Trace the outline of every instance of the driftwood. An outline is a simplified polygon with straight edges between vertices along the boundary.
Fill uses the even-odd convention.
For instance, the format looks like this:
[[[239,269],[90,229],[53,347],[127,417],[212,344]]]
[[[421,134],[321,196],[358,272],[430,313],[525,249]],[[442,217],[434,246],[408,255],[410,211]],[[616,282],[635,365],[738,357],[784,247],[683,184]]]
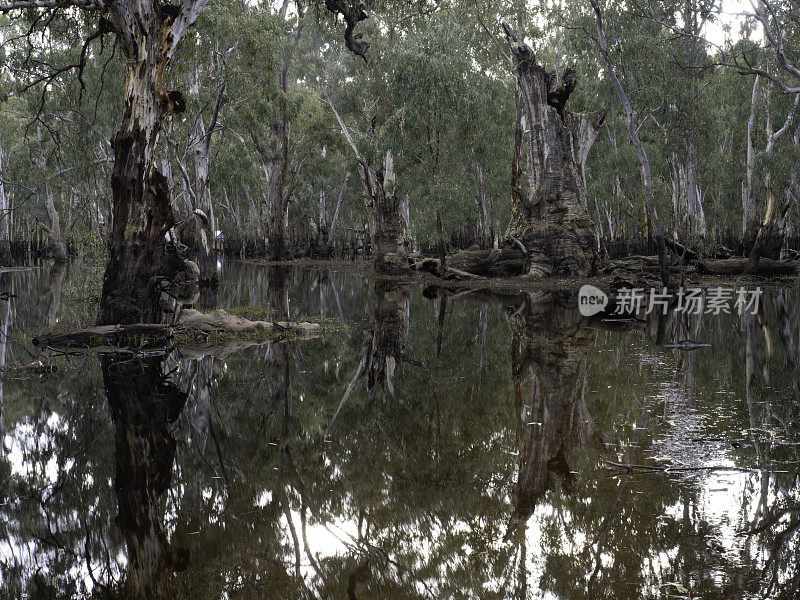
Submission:
[[[98,352],[113,352],[118,350],[135,348],[140,350],[164,347],[168,345],[181,345],[181,337],[190,341],[185,345],[193,347],[198,339],[214,335],[219,335],[233,339],[244,338],[250,346],[254,341],[245,339],[249,336],[264,336],[270,342],[276,337],[309,338],[319,336],[322,330],[319,324],[304,322],[281,322],[251,321],[242,317],[232,315],[221,309],[209,314],[186,308],[176,324],[140,324],[99,326],[66,333],[41,335],[33,339],[34,345],[40,349],[71,350],[90,350]]]

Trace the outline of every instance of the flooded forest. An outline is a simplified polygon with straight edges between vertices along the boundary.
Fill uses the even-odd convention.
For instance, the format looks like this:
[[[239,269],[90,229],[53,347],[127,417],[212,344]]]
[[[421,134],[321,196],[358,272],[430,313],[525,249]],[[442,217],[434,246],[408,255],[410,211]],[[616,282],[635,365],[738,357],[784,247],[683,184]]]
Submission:
[[[0,0],[0,600],[388,599],[573,600],[797,600],[800,595],[800,8],[795,0],[309,0]]]

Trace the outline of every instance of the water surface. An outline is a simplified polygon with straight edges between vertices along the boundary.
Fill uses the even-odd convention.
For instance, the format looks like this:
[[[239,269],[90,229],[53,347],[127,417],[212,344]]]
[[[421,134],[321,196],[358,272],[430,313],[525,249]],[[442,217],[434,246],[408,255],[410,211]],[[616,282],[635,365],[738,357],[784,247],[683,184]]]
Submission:
[[[0,476],[0,598],[162,597],[191,598],[478,598],[482,599],[797,598],[800,585],[800,484],[798,480],[800,417],[799,297],[797,287],[768,289],[757,315],[671,315],[618,329],[582,318],[572,303],[545,293],[502,297],[449,292],[372,282],[353,269],[314,267],[290,269],[226,263],[218,292],[203,295],[200,306],[249,307],[255,312],[324,321],[324,337],[310,341],[274,343],[216,356],[77,355],[59,359],[60,370],[44,377],[6,375],[2,380]],[[44,269],[2,275],[1,285],[12,297],[0,303],[3,332],[0,358],[8,363],[31,361],[30,334],[74,316],[52,291],[60,275]],[[712,344],[690,352],[663,347],[684,338]]]

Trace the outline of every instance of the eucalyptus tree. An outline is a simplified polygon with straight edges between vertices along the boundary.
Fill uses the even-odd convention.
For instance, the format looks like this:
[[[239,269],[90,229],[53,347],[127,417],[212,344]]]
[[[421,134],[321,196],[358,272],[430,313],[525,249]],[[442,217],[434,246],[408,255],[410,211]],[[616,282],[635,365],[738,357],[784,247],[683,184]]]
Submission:
[[[603,17],[603,10],[598,0],[589,0],[595,16],[595,26],[597,36],[595,40],[604,64],[605,71],[625,112],[625,120],[629,136],[640,164],[644,191],[644,204],[648,222],[654,228],[658,251],[660,272],[662,283],[667,287],[670,283],[670,278],[665,246],[665,238],[654,203],[653,181],[650,161],[645,148],[640,138],[636,122],[636,115],[628,95],[622,85],[616,73],[616,69],[611,57]]]
[[[797,203],[790,185],[786,190],[785,199],[776,210],[770,179],[765,177],[765,207],[761,221],[756,206],[754,178],[755,156],[753,147],[755,119],[755,105],[759,97],[759,78],[765,79],[787,94],[796,95],[800,92],[800,70],[795,55],[791,49],[800,34],[800,7],[790,0],[756,0],[751,5],[752,9],[739,13],[745,20],[741,33],[746,37],[753,31],[752,25],[756,25],[763,35],[765,49],[761,49],[745,40],[737,44],[727,43],[720,45],[703,38],[700,28],[694,27],[692,21],[680,27],[663,20],[653,10],[645,11],[645,16],[654,19],[675,34],[690,39],[692,44],[703,43],[711,48],[714,63],[733,69],[740,74],[755,75],[751,97],[751,114],[747,125],[746,168],[742,191],[743,226],[739,251],[750,256],[746,270],[753,273],[757,270],[760,257],[766,248],[782,245],[782,231],[786,226],[775,227],[776,222],[785,222],[793,204]],[[785,123],[786,129],[773,130],[771,120],[767,125],[767,154],[771,153],[770,138],[774,142],[793,124],[790,116]],[[709,5],[700,2],[701,14],[707,14]]]
[[[396,115],[386,123],[385,133],[397,140],[397,163],[404,176],[398,185],[402,194],[407,194],[413,204],[413,231],[431,231],[439,212],[445,229],[453,230],[467,225],[475,231],[475,241],[483,248],[490,248],[497,225],[494,221],[507,204],[513,130],[513,86],[506,68],[485,56],[485,40],[476,37],[474,22],[463,18],[458,7],[441,9],[423,19],[412,21],[402,36],[398,35],[394,50],[387,58],[389,99],[398,109]]]
[[[564,69],[559,81],[538,64],[533,50],[504,25],[507,41],[514,58],[515,73],[518,89],[518,110],[512,170],[512,215],[506,236],[522,247],[526,257],[527,273],[538,275],[588,275],[596,269],[597,255],[594,225],[588,214],[585,174],[586,159],[605,119],[605,111],[575,114],[568,108],[567,103],[578,82],[576,72],[571,68]],[[527,172],[523,171],[523,143],[527,153]]]
[[[347,24],[345,35],[347,48],[366,63],[365,71],[357,75],[358,101],[352,112],[361,124],[357,138],[331,98],[328,89],[323,93],[357,162],[367,214],[376,271],[383,274],[400,274],[408,271],[407,244],[403,215],[408,213],[407,202],[399,193],[395,160],[398,142],[391,133],[387,124],[400,116],[401,107],[395,105],[391,96],[391,86],[386,80],[391,78],[393,44],[404,36],[405,32],[390,10],[375,16],[369,23],[369,35],[374,47],[362,39],[363,32],[353,35],[352,30],[355,25],[369,18],[362,6],[349,5],[344,2],[330,2],[325,4],[331,12],[342,14]],[[397,14],[404,14],[406,19],[413,20],[430,11],[436,10],[435,6],[423,3],[403,13],[403,4],[399,5]],[[352,68],[358,59],[351,56],[339,63],[337,70]]]
[[[185,97],[179,92],[166,89],[165,77],[180,44],[208,0],[187,0],[179,6],[163,5],[152,0],[126,0],[111,2],[88,0],[51,1],[23,0],[0,4],[0,12],[10,15],[12,21],[33,13],[30,36],[39,35],[56,17],[96,22],[97,30],[83,40],[77,62],[58,67],[39,78],[39,84],[44,86],[62,73],[75,70],[81,78],[91,43],[109,34],[114,35],[122,57],[125,82],[121,122],[113,138],[114,166],[111,181],[114,217],[110,243],[110,256],[104,279],[103,294],[98,319],[100,323],[158,322],[164,317],[161,299],[164,283],[177,276],[196,277],[196,265],[188,266],[174,247],[168,247],[164,234],[175,224],[166,178],[155,166],[157,141],[164,123],[171,114],[185,110]]]
[[[214,195],[212,189],[211,172],[218,158],[219,146],[212,148],[212,142],[220,137],[225,110],[230,106],[230,94],[228,87],[230,61],[241,41],[242,34],[238,27],[244,7],[239,2],[213,2],[202,15],[194,44],[188,44],[181,53],[181,61],[175,77],[189,92],[189,102],[183,115],[170,120],[166,133],[169,156],[164,162],[164,169],[171,186],[177,188],[171,166],[176,165],[182,185],[178,188],[181,201],[176,207],[183,218],[177,228],[180,241],[188,247],[190,256],[199,265],[201,282],[213,284],[217,279],[216,259],[214,252],[218,226]]]
[[[706,233],[706,220],[702,202],[700,146],[704,132],[708,130],[708,120],[702,107],[705,103],[702,96],[709,82],[705,67],[708,62],[706,50],[699,38],[708,23],[713,22],[718,0],[690,0],[672,3],[667,2],[657,8],[664,13],[664,19],[672,23],[680,19],[682,30],[687,34],[674,40],[661,35],[668,85],[660,88],[654,86],[654,90],[669,91],[662,99],[662,125],[670,147],[667,158],[672,191],[676,233],[679,226],[683,229],[683,233],[690,241],[702,241]],[[673,73],[671,67],[678,71]]]

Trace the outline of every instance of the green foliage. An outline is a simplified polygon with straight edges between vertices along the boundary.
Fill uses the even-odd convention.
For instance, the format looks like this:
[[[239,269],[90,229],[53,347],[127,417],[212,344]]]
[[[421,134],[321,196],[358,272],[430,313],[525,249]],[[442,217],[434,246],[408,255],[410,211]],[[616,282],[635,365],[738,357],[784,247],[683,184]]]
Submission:
[[[61,306],[61,322],[63,326],[71,329],[95,325],[102,290],[103,276],[107,259],[107,250],[104,242],[97,236],[91,236],[85,243],[77,247],[77,255],[69,266],[70,273],[62,287]]]
[[[549,2],[534,6],[508,1],[483,6],[455,0],[440,3],[370,2],[371,17],[357,27],[369,44],[369,65],[344,48],[343,27],[319,2],[291,6],[285,13],[270,3],[243,4],[232,0],[211,0],[178,52],[165,84],[187,95],[187,112],[174,116],[163,131],[159,162],[171,185],[176,211],[182,219],[190,214],[197,189],[198,122],[209,128],[219,107],[209,154],[209,181],[218,228],[228,237],[258,237],[264,234],[265,170],[250,138],[255,135],[273,149],[275,124],[285,112],[289,125],[289,220],[292,236],[301,244],[315,237],[320,217],[320,194],[325,195],[325,220],[330,221],[345,172],[351,173],[339,216],[338,236],[350,236],[368,220],[353,156],[326,101],[330,99],[352,131],[360,153],[375,166],[390,148],[395,156],[399,193],[410,198],[412,235],[420,244],[435,239],[435,213],[440,212],[446,234],[475,225],[477,218],[478,172],[483,172],[492,228],[501,233],[509,218],[510,163],[514,129],[514,83],[498,24],[506,21],[535,48],[539,62],[549,69],[576,68],[580,82],[570,101],[573,111],[609,110],[608,119],[588,159],[589,208],[608,237],[610,220],[617,235],[636,236],[641,229],[641,176],[626,134],[623,111],[606,77],[594,37],[594,16],[588,3]],[[30,45],[23,34],[31,27],[33,14],[3,16],[5,64],[0,82],[0,145],[5,151],[3,175],[14,206],[13,234],[20,238],[46,217],[42,202],[52,192],[68,238],[79,243],[90,235],[106,233],[110,219],[109,180],[112,154],[109,142],[118,121],[122,86],[119,64],[109,35],[91,42],[80,81],[73,69],[51,77],[53,69],[77,62],[84,41],[98,27],[94,16],[61,11],[46,26],[37,20]],[[710,0],[648,0],[637,6],[605,2],[604,17],[613,62],[631,100],[653,172],[657,208],[668,231],[683,234],[684,223],[673,205],[674,169],[697,155],[700,193],[709,226],[709,242],[740,227],[746,127],[753,79],[713,64],[721,58],[715,49],[680,31],[703,35],[718,17]],[[793,99],[766,81],[756,105],[757,197],[763,198],[764,173],[770,172],[777,197],[789,186],[796,153],[787,134],[779,140],[772,155],[764,155],[767,106],[775,128],[783,124]],[[754,19],[742,19],[723,43],[728,56],[746,56],[748,62],[786,77],[772,52],[763,50]],[[787,39],[793,42],[800,32],[780,1]],[[288,67],[286,91],[281,90],[280,71]]]

